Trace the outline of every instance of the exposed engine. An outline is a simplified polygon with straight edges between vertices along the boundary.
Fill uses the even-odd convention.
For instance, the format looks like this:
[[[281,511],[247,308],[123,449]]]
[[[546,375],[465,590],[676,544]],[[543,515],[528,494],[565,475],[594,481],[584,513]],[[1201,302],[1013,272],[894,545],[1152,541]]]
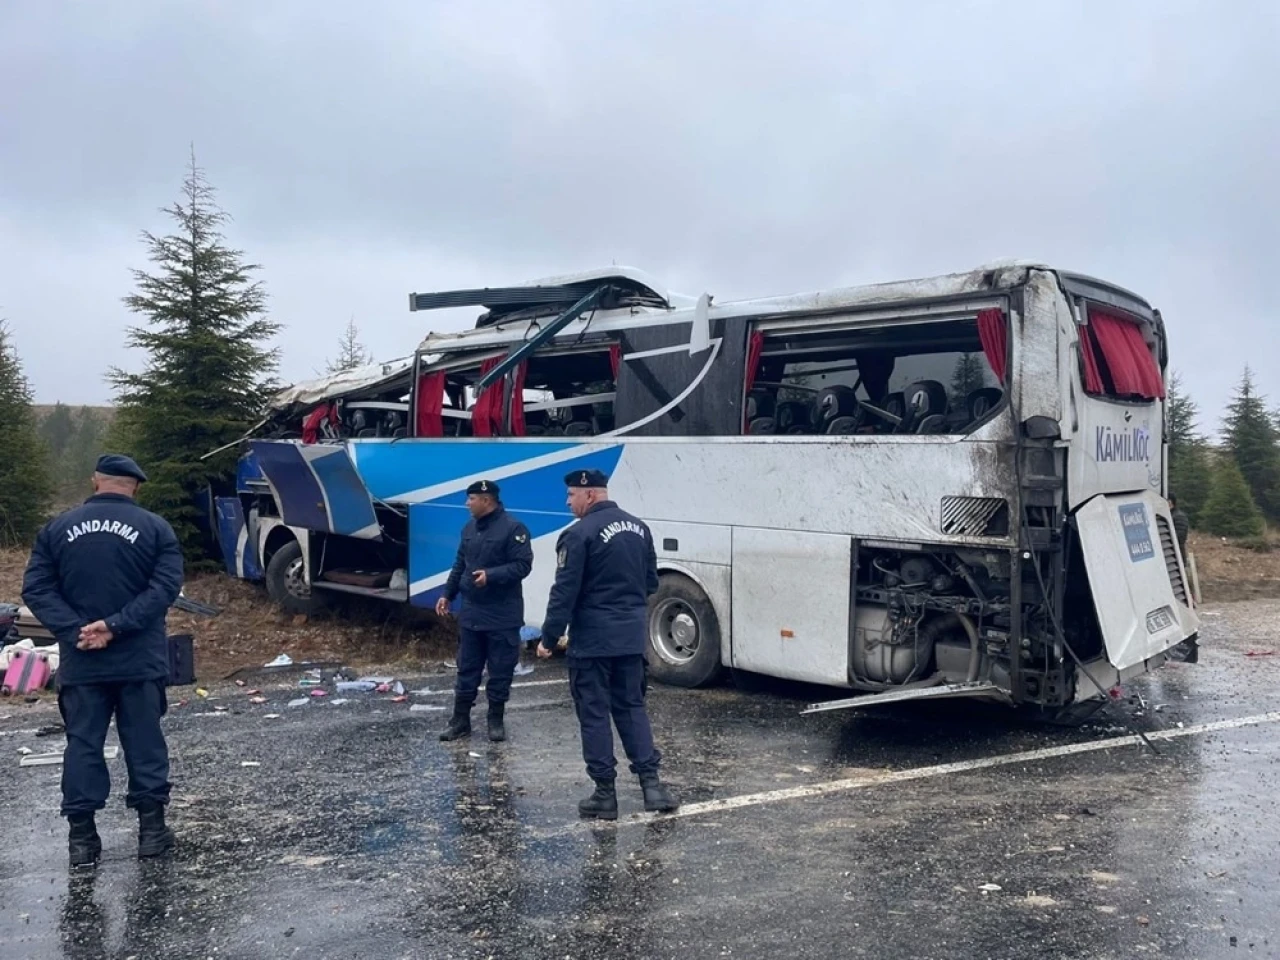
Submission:
[[[946,555],[864,550],[859,557],[852,664],[855,677],[865,686],[879,690],[887,686],[920,685],[986,680],[1008,685],[1009,641],[1008,553],[971,551]]]

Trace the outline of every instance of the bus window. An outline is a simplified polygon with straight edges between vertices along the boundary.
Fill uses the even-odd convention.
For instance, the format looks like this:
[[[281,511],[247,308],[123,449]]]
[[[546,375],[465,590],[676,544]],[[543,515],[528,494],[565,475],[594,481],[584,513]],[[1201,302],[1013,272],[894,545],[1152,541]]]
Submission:
[[[1139,323],[1120,314],[1088,307],[1088,323],[1078,326],[1081,377],[1087,394],[1114,400],[1143,403],[1165,398],[1165,389],[1159,367],[1151,348],[1145,340]]]
[[[613,430],[615,425],[614,408],[617,351],[606,346],[593,345],[593,349],[554,353],[535,353],[528,362],[523,387],[520,410],[512,409],[512,417],[522,413],[525,435],[581,437],[597,435]]]
[[[874,327],[833,328],[792,332],[783,330],[765,332],[751,353],[759,358],[755,370],[748,373],[746,432],[753,434],[958,434],[968,432],[987,419],[1004,398],[1003,385],[989,357],[995,355],[1000,371],[1004,371],[1006,342],[1001,312],[983,312],[987,329],[981,332],[978,318]]]

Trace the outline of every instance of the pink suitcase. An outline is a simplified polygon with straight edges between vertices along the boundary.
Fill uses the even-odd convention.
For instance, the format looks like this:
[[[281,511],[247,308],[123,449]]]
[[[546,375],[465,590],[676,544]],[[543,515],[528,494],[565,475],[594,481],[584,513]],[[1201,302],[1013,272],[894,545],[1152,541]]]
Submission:
[[[24,650],[15,653],[5,673],[0,690],[4,695],[25,694],[44,688],[50,679],[51,671],[48,660],[45,656],[31,651]]]

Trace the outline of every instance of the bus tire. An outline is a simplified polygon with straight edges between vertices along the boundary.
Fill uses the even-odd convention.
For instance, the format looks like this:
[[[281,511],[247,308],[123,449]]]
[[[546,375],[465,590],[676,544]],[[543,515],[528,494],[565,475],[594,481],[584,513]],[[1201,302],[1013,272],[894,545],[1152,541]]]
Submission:
[[[306,582],[304,560],[301,546],[297,540],[291,540],[275,551],[268,563],[265,575],[267,591],[271,600],[287,613],[295,615],[310,615],[320,611],[322,604]]]
[[[703,591],[691,580],[679,574],[669,573],[661,576],[658,589],[649,600],[647,626],[649,673],[655,681],[669,685],[690,688],[705,686],[716,680],[721,672],[721,634],[715,610]]]

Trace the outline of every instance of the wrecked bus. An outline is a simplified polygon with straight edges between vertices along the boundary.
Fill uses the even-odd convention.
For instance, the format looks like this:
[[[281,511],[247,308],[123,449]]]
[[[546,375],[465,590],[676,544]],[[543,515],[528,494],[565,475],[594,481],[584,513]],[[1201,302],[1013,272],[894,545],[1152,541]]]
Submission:
[[[426,336],[413,360],[390,381],[360,385],[393,392],[404,422],[388,436],[341,430],[332,438],[253,439],[236,496],[217,502],[233,574],[264,577],[274,598],[300,612],[338,591],[433,606],[443,590],[464,520],[465,487],[479,477],[500,481],[506,506],[532,530],[536,563],[525,589],[530,619],[540,616],[555,571],[555,539],[570,522],[561,478],[572,468],[597,468],[612,476],[611,495],[652,526],[661,577],[649,611],[649,662],[655,679],[691,688],[710,683],[725,669],[840,687],[865,695],[810,709],[962,694],[1061,712],[1163,662],[1171,648],[1196,636],[1198,624],[1166,502],[1165,381],[1167,337],[1160,314],[1141,298],[1109,283],[1035,264],[1012,263],[941,277],[741,302],[679,297],[636,270],[617,268],[512,287],[410,295],[410,310],[482,307],[473,330]],[[317,407],[339,422],[360,399],[335,412],[327,395]]]

